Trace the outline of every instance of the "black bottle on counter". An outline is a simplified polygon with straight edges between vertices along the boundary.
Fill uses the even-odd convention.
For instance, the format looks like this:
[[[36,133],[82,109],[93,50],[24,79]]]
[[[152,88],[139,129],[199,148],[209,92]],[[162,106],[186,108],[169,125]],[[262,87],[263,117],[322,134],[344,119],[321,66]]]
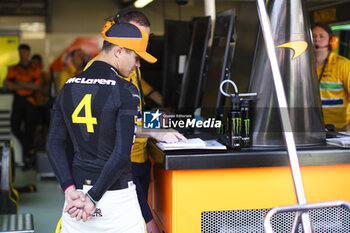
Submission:
[[[240,102],[238,93],[231,95],[231,108],[229,113],[228,114],[228,132],[227,130],[228,135],[227,142],[228,146],[232,149],[239,149],[241,146],[241,138],[242,140],[241,132],[241,128],[242,128],[241,124],[242,122],[240,108]]]
[[[251,111],[250,113],[251,107],[251,103],[252,101],[248,98],[243,98],[240,100],[241,108],[240,106],[241,111],[242,125],[242,141],[241,146],[244,147],[250,147],[251,145]]]

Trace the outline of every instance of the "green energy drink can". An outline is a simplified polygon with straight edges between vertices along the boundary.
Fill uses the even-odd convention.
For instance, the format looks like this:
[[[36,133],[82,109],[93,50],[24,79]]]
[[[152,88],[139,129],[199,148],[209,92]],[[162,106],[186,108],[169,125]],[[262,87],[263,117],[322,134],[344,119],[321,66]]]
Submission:
[[[251,114],[250,109],[251,111],[251,106],[250,106],[252,101],[251,100],[246,98],[242,98],[240,104],[241,102],[241,108],[240,106],[241,111],[242,129],[241,135],[242,137],[242,141],[241,146],[244,147],[250,147],[251,145]]]

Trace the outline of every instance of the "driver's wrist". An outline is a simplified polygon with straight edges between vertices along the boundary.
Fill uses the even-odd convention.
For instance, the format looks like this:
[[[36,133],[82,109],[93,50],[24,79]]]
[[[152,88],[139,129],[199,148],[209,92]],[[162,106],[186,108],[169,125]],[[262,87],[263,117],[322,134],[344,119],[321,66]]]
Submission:
[[[67,186],[64,191],[65,194],[67,194],[71,192],[76,190],[75,185],[73,184],[68,186]]]

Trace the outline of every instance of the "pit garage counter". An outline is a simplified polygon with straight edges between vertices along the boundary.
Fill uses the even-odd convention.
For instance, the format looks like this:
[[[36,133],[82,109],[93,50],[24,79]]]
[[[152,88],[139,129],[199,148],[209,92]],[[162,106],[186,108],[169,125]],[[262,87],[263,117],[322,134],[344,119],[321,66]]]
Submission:
[[[154,166],[149,201],[156,217],[165,233],[228,232],[263,232],[263,216],[273,207],[297,204],[295,191],[286,150],[280,149],[253,148],[235,151],[187,150],[163,151],[158,148],[154,141],[149,141],[149,147]],[[341,200],[350,202],[350,150],[327,145],[317,146],[318,147],[298,148],[298,155],[307,203]],[[310,216],[316,232],[350,232],[350,213],[340,207],[335,207],[324,210],[310,210]],[[276,214],[272,219],[272,224],[276,232],[287,232],[291,229],[293,218],[293,213]]]

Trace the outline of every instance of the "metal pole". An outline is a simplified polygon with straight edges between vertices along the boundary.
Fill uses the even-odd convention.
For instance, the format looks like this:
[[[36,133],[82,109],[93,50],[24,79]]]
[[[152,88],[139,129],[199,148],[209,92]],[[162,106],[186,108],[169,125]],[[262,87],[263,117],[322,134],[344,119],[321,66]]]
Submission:
[[[350,213],[350,204],[344,201],[340,200],[336,201],[322,202],[318,203],[302,204],[290,206],[277,207],[270,210],[266,215],[264,221],[264,227],[266,232],[273,232],[271,222],[272,216],[279,213],[295,212],[298,211],[298,213],[303,212],[307,212],[305,211],[312,210],[321,209],[333,207],[342,207],[346,208]]]
[[[306,204],[306,200],[301,176],[300,168],[298,160],[294,138],[289,115],[287,103],[283,85],[276,54],[275,51],[275,47],[271,27],[264,0],[257,0],[258,10],[259,17],[264,39],[267,52],[273,76],[276,93],[279,106],[280,115],[281,119],[284,138],[287,148],[290,163],[298,204]],[[304,232],[308,233],[312,231],[311,221],[307,212],[302,213],[302,221]]]
[[[211,16],[211,18],[214,22],[216,15],[215,0],[205,0],[204,3],[205,16]]]
[[[205,16],[211,16],[212,23],[211,26],[211,31],[213,32],[214,30],[215,23],[216,17],[216,7],[215,0],[205,0],[204,3]],[[211,47],[214,33],[212,33],[211,34],[208,42],[208,46]]]

